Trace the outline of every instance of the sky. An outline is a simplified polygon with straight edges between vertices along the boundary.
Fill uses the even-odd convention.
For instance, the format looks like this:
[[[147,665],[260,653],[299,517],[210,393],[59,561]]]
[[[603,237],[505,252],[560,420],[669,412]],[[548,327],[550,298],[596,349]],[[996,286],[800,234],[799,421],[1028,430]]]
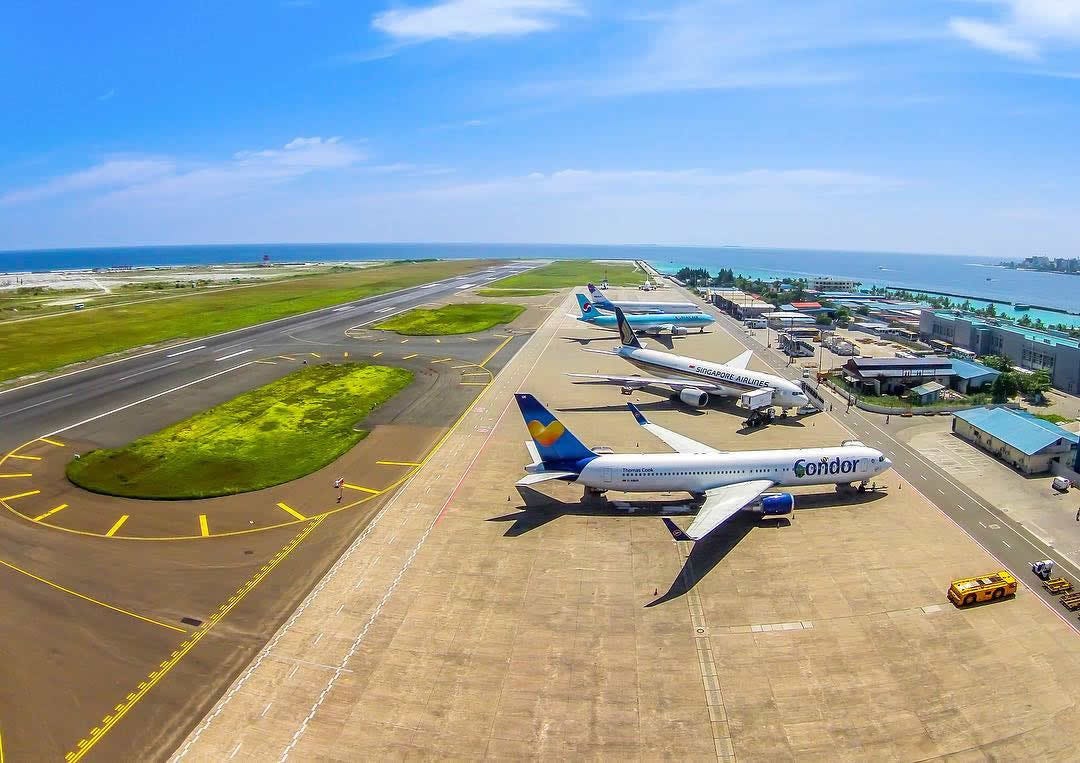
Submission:
[[[1080,0],[695,0],[683,3],[630,0],[253,0],[145,3],[42,1],[8,5],[0,32],[0,82],[5,101],[0,128],[0,249],[157,244],[303,242],[521,242],[769,246],[1025,257],[1080,255]]]

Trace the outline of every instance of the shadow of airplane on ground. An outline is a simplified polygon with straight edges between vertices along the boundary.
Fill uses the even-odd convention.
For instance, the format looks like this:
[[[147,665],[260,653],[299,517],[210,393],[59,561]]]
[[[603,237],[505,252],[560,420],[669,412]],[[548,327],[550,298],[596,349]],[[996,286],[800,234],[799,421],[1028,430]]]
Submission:
[[[620,412],[624,414],[628,412],[626,403],[615,403],[608,405],[569,406],[556,408],[560,412]],[[671,401],[654,401],[650,402],[634,403],[641,411],[665,411],[671,409]],[[697,416],[705,415],[706,411],[685,406],[680,406],[680,410],[684,409],[688,415]]]
[[[610,501],[569,503],[558,500],[527,486],[517,486],[523,503],[515,512],[489,518],[489,522],[511,523],[503,536],[510,538],[521,536],[563,516],[640,516],[658,519],[691,516],[697,509],[692,499],[674,500]],[[691,590],[753,529],[767,530],[788,527],[792,523],[788,517],[761,517],[749,512],[743,512],[736,515],[705,538],[693,543],[678,575],[665,593],[645,606],[653,607],[681,597]],[[853,488],[842,488],[835,491],[797,495],[796,512],[868,504],[884,498],[884,490],[860,492]]]

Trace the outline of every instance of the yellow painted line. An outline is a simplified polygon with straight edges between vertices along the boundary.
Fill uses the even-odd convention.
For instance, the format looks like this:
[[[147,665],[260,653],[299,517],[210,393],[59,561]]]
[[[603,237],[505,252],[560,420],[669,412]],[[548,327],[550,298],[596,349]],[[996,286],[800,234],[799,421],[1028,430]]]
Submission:
[[[353,490],[359,491],[375,495],[379,495],[381,491],[361,486],[354,485],[349,483],[344,483],[343,487]]]
[[[452,360],[452,358],[446,357],[448,358],[444,358],[436,360],[432,360],[431,363],[439,363],[446,362]]]
[[[32,473],[8,473],[6,474],[0,474],[0,478],[18,478],[29,477],[33,476]]]
[[[80,760],[140,701],[226,616],[306,539],[316,527],[320,525],[325,517],[318,517],[308,525],[263,568],[238,589],[236,593],[215,612],[204,625],[197,628],[175,653],[176,657],[169,657],[159,669],[152,672],[146,680],[140,681],[136,690],[128,694],[118,710],[103,719],[100,726],[91,730],[89,737],[78,742],[75,749],[66,753],[65,759],[73,763]]]
[[[280,356],[275,356],[277,357],[286,360],[291,361],[295,361],[295,358],[292,357],[287,355],[278,355]]]
[[[273,361],[269,360],[256,360],[255,363],[266,364],[277,364]]]
[[[503,342],[498,345],[479,365],[483,367],[500,351],[514,338],[510,336],[505,338]]]
[[[321,356],[317,353],[313,352],[308,353],[315,358],[320,358],[321,360]]]
[[[202,537],[208,537],[210,533],[208,528],[207,517],[205,514],[199,514],[199,520],[200,532]]]
[[[373,353],[372,357],[375,358],[377,358],[383,354],[383,351],[381,351]]]
[[[407,337],[406,339],[403,339],[399,342],[402,344],[407,343],[410,341]]]
[[[460,382],[459,385],[462,386],[487,386],[491,382]]]
[[[0,498],[0,502],[5,502],[21,498],[26,497],[32,496],[40,493],[40,490],[34,490]]]
[[[466,338],[470,341],[474,341],[474,342],[478,341],[476,338],[472,337],[468,337]]]
[[[413,467],[420,466],[420,463],[416,462],[392,461],[386,461],[380,460],[375,463],[381,465],[405,466],[409,466]]]
[[[475,364],[470,363],[466,363],[466,364],[457,365],[450,368],[455,369],[459,369],[471,367]]]
[[[59,447],[66,447],[64,444],[58,441],[44,437],[41,437],[37,440]]]
[[[297,519],[302,521],[308,519],[304,515],[282,502],[276,503],[279,508],[288,513]]]
[[[68,504],[64,503],[36,517],[34,517],[34,521],[39,522],[48,517],[68,507]]]
[[[129,515],[122,515],[106,534],[106,537],[113,537],[118,530],[119,530],[129,517]]]
[[[492,336],[499,338],[508,338],[507,335],[497,334],[493,334]]]
[[[437,338],[436,337],[435,342],[441,344],[441,339]]]
[[[39,461],[43,459],[39,456],[22,455],[11,453],[8,457],[12,458],[28,460]]]
[[[491,373],[488,371],[484,371],[480,372],[472,372],[462,373],[462,377],[488,376],[491,376]]]
[[[4,763],[4,757],[3,746],[2,733],[0,733],[0,763]]]
[[[54,582],[41,577],[10,563],[0,559],[0,565],[51,587],[80,599],[128,616],[181,633],[187,633],[186,629],[167,623],[143,616],[125,609],[108,604],[60,585]]]
[[[401,359],[410,359],[418,356],[418,353],[413,353],[405,356]]]

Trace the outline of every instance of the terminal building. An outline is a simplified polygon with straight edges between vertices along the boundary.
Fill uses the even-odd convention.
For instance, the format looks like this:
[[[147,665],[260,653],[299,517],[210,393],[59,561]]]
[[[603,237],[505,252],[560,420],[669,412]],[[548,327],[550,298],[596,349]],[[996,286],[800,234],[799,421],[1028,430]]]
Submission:
[[[1079,468],[1077,450],[1080,436],[1025,412],[1002,407],[991,407],[966,410],[955,413],[952,427],[955,434],[989,452],[1024,474],[1040,474],[1053,470],[1056,465],[1069,469]]]
[[[758,316],[775,310],[775,306],[762,300],[756,296],[737,289],[709,289],[709,300],[717,307],[736,318],[741,320]]]
[[[1045,369],[1049,372],[1052,386],[1067,393],[1080,394],[1080,341],[1059,332],[1035,330],[1007,323],[990,320],[952,310],[922,310],[920,322],[920,336],[926,341],[944,342],[979,355],[1003,355],[1019,368],[1031,370]]]
[[[862,283],[855,280],[826,276],[824,277],[812,277],[808,279],[808,290],[816,292],[854,292]]]

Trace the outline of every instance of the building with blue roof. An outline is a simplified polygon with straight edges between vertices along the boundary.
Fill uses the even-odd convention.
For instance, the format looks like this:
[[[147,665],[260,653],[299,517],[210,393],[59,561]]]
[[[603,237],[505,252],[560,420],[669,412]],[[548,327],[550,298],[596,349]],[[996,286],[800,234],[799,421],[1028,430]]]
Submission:
[[[985,407],[961,411],[954,414],[952,429],[954,433],[984,449],[1024,474],[1038,474],[1048,472],[1057,464],[1071,469],[1076,462],[1079,435],[1025,412],[1003,407]]]
[[[977,391],[990,384],[1001,374],[997,370],[979,363],[953,358],[951,362],[954,375],[951,382],[959,393],[966,394]]]

